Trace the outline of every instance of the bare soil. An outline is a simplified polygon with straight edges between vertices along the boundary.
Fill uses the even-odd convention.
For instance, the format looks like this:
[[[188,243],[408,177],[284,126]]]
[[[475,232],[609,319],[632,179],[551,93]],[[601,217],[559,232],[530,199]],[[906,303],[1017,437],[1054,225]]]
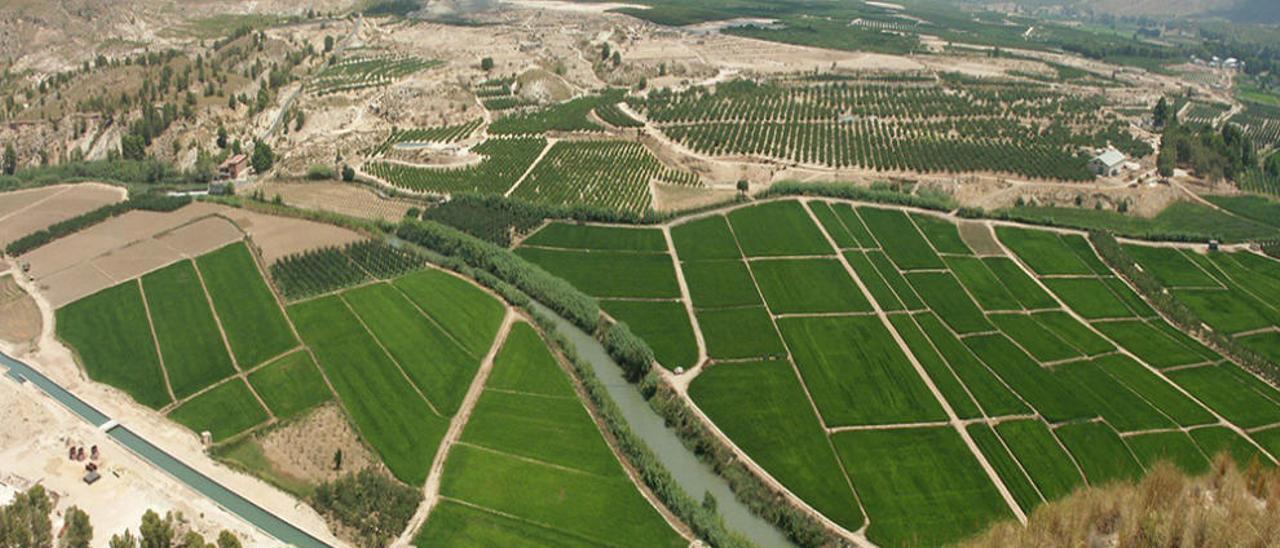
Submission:
[[[343,245],[363,239],[361,235],[353,231],[332,225],[297,219],[267,215],[241,209],[223,208],[222,215],[248,234],[268,265],[285,256],[327,246]]]
[[[403,217],[408,209],[417,205],[410,201],[381,196],[369,188],[357,185],[332,182],[272,182],[261,183],[259,187],[266,196],[280,195],[284,202],[292,206],[332,212],[350,216],[378,220],[397,221]]]
[[[103,206],[123,200],[126,194],[124,189],[96,183],[83,183],[81,184],[60,186],[51,194],[40,192],[20,192],[13,196],[14,204],[0,205],[0,210],[11,209],[9,213],[0,216],[0,245],[5,245],[14,240],[46,228],[51,225],[88,212]],[[8,196],[0,193],[0,204],[6,204]]]
[[[313,485],[332,480],[351,472],[357,472],[375,464],[379,461],[361,442],[345,415],[335,402],[317,408],[304,417],[279,428],[273,429],[255,441],[262,447],[264,454],[278,473]],[[342,469],[334,470],[334,455],[339,449],[342,453]]]
[[[42,323],[39,310],[34,300],[15,281],[13,275],[0,276],[0,339],[14,345],[27,345],[35,341],[40,336]]]

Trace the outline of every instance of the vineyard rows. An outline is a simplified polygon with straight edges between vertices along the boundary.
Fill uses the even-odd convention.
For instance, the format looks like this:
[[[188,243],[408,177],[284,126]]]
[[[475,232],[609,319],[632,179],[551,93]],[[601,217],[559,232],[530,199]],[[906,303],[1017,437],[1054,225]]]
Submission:
[[[786,85],[736,81],[720,85],[714,92],[699,87],[678,93],[660,89],[644,99],[631,99],[633,107],[639,109],[669,137],[698,152],[715,155],[755,155],[773,159],[825,166],[939,172],[989,171],[1014,173],[1028,177],[1085,181],[1093,177],[1078,150],[1111,144],[1134,156],[1150,154],[1150,146],[1132,137],[1114,114],[1103,114],[1101,97],[1077,97],[1027,85],[968,83],[946,78],[941,85],[893,86],[871,83],[790,84]]]
[[[527,101],[515,95],[513,86],[517,80],[513,77],[508,78],[492,79],[481,82],[474,90],[475,95],[479,98],[485,109],[492,111],[506,110],[528,105]]]
[[[280,259],[271,265],[270,270],[273,281],[287,300],[296,300],[328,293],[376,278],[385,280],[397,277],[422,268],[426,260],[412,251],[393,247],[382,241],[369,240],[348,244],[342,247],[331,246],[288,256]]]
[[[1280,108],[1263,106],[1247,102],[1245,110],[1232,117],[1231,121],[1238,124],[1244,129],[1245,133],[1259,149],[1273,147],[1280,143]]]
[[[554,204],[577,203],[618,210],[643,212],[651,206],[652,198],[649,191],[650,181],[691,187],[701,185],[696,174],[669,168],[660,163],[644,146],[637,143],[617,141],[562,141],[556,143],[544,158],[514,192],[513,196],[531,201]]]
[[[415,129],[393,129],[389,138],[373,150],[370,156],[379,156],[383,154],[393,146],[402,143],[453,143],[467,138],[484,122],[480,118],[470,122],[454,125]]]
[[[637,120],[620,108],[618,103],[603,103],[595,108],[595,113],[605,122],[615,127],[626,128],[635,128],[644,126],[643,122]]]
[[[1228,111],[1230,106],[1216,103],[1191,102],[1183,115],[1183,120],[1190,123],[1213,125],[1217,118]]]
[[[308,90],[319,95],[385,85],[389,84],[407,75],[442,64],[441,61],[420,59],[416,57],[403,55],[381,55],[347,59],[326,67],[307,84]]]
[[[541,137],[521,137],[517,138],[491,138],[474,147],[472,151],[485,157],[480,163],[463,167],[434,167],[409,165],[385,161],[367,162],[364,171],[393,185],[414,190],[447,194],[463,192],[488,193],[502,193],[509,189],[530,166],[546,146],[546,140]]]
[[[1280,177],[1270,176],[1260,169],[1252,169],[1241,176],[1238,184],[1241,190],[1266,194],[1276,196],[1280,196]]]

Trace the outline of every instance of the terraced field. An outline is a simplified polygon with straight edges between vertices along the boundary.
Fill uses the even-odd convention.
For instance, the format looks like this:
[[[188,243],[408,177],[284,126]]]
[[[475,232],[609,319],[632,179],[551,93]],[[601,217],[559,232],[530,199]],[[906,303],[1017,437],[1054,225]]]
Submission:
[[[1205,470],[1216,451],[1274,464],[1266,431],[1280,423],[1280,393],[1163,322],[1145,302],[1105,266],[1082,236],[1002,226],[987,232],[979,254],[950,219],[935,214],[830,201],[785,199],[684,219],[656,229],[554,225],[525,242],[518,252],[598,296],[620,288],[677,303],[701,337],[706,359],[692,373],[686,395],[753,462],[813,508],[849,532],[865,528],[867,538],[881,545],[936,544],[962,539],[991,523],[1063,496],[1076,487],[1137,477],[1163,458],[1193,473]],[[678,273],[656,267],[637,278],[638,260],[623,253],[678,265]],[[659,239],[665,229],[672,243],[669,252]]]

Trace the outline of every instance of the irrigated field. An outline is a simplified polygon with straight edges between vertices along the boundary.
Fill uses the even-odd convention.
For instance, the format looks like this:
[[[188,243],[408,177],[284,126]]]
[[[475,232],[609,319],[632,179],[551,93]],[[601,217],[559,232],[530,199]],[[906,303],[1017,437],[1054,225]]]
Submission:
[[[631,482],[574,391],[573,385],[533,328],[523,322],[515,325],[498,355],[485,388],[458,443],[452,447],[445,464],[440,491],[441,499],[416,537],[418,546],[495,545],[552,546],[600,545],[641,546],[681,546],[688,543],[676,534]]]
[[[1162,459],[1201,472],[1217,450],[1274,463],[1263,442],[1242,436],[1243,430],[1280,424],[1280,393],[1222,358],[1167,324],[1097,257],[1083,236],[999,226],[996,241],[976,256],[950,219],[934,214],[811,199],[773,201],[669,224],[682,297],[693,307],[708,359],[688,386],[688,397],[753,461],[808,504],[850,532],[865,527],[868,538],[883,545],[936,544],[964,538],[994,520],[1064,496],[1075,487],[1136,477]],[[947,476],[934,475],[944,462]]]
[[[652,346],[658,361],[667,369],[690,368],[697,363],[698,350],[687,310],[681,299],[681,290],[663,231],[658,229],[550,223],[526,239],[517,250],[518,254],[571,283],[588,294],[600,298],[602,308],[617,320],[625,323]]]

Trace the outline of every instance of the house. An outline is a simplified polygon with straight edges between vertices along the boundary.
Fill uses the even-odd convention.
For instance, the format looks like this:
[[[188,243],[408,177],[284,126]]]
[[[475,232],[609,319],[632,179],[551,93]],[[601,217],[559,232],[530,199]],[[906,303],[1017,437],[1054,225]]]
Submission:
[[[247,155],[243,154],[237,154],[228,158],[218,166],[218,170],[219,178],[226,179],[238,179],[247,172],[249,164]]]
[[[1107,149],[1090,160],[1089,164],[1094,173],[1101,176],[1117,176],[1121,171],[1126,159],[1125,155],[1114,149]]]

